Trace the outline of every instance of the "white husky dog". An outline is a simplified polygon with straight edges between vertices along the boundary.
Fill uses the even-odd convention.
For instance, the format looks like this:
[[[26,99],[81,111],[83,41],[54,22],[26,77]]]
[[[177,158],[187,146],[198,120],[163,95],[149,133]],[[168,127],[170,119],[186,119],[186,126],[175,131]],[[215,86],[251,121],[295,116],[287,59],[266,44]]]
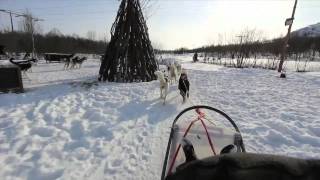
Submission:
[[[170,80],[171,84],[177,82],[178,75],[177,68],[175,65],[176,64],[171,64],[169,67],[169,72]]]
[[[163,72],[159,71],[157,71],[154,73],[157,77],[157,78],[160,82],[160,98],[163,99],[164,99],[163,105],[164,103],[165,105],[167,94],[168,96],[169,88],[169,81],[168,79]]]
[[[179,79],[179,75],[180,76],[182,71],[182,67],[180,63],[179,62],[175,62],[175,64],[177,71],[177,76]]]

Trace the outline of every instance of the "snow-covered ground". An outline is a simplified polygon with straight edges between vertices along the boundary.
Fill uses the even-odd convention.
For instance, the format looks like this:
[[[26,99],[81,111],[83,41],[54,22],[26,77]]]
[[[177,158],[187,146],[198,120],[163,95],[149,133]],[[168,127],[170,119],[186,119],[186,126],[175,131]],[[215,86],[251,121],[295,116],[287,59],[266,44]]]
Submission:
[[[188,103],[182,105],[176,85],[171,86],[167,104],[163,106],[159,98],[159,81],[126,84],[118,83],[96,83],[97,74],[99,67],[99,60],[87,60],[81,69],[63,71],[63,64],[48,64],[41,62],[29,73],[24,78],[25,94],[0,94],[0,179],[25,179],[29,180],[80,179],[159,179],[170,126],[175,116],[183,109],[194,104],[203,104],[213,106],[224,111],[234,119],[242,131],[247,150],[251,152],[278,154],[307,158],[320,158],[320,73],[302,73],[288,72],[288,79],[280,79],[275,71],[256,69],[235,69],[200,63],[190,63],[191,57],[185,56],[182,60],[182,66],[187,69],[191,86],[191,97]]]
[[[309,58],[301,58],[301,60],[296,60],[292,58],[290,58],[284,61],[283,68],[286,71],[316,72],[320,72],[320,59],[318,55],[312,60]],[[245,58],[243,61],[243,67],[250,67],[250,68],[254,67],[259,68],[270,69],[273,67],[277,68],[280,61],[279,58],[274,59],[275,57],[270,56],[268,57],[258,57],[257,59],[251,58]],[[210,59],[205,61],[204,62],[205,55],[201,53],[199,58],[198,56],[199,63],[204,63],[205,62],[209,64],[224,65],[234,67],[237,63],[237,59],[223,58],[219,60],[216,56],[212,57],[212,55],[209,57],[205,57]],[[187,53],[183,54],[175,55],[175,59],[179,61],[190,61],[190,57],[191,59],[193,55],[193,53]],[[165,64],[173,60],[172,55],[170,54],[165,54],[157,56],[159,57],[158,58],[163,60],[162,64]]]

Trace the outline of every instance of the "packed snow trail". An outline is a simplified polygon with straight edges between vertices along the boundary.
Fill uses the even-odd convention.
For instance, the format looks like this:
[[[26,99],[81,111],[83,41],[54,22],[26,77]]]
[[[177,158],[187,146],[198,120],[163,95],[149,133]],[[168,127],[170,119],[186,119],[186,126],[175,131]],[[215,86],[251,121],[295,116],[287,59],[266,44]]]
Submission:
[[[320,105],[320,88],[319,73],[290,73],[287,79],[279,79],[276,72],[263,70],[249,69],[230,69],[217,66],[198,63],[183,62],[183,67],[187,69],[188,75],[191,85],[190,99],[186,104],[182,104],[182,99],[179,94],[176,84],[171,86],[167,104],[163,105],[160,99],[159,82],[155,81],[142,83],[99,83],[95,81],[99,66],[99,61],[90,60],[84,63],[82,69],[63,71],[63,64],[49,64],[41,63],[33,68],[33,72],[28,74],[31,79],[24,79],[27,93],[19,94],[0,94],[0,159],[1,165],[0,176],[4,179],[42,180],[65,179],[159,179],[171,124],[176,115],[185,108],[195,104],[203,104],[213,106],[226,112],[236,121],[243,134],[245,143],[248,151],[262,153],[282,154],[300,157],[319,157],[320,138],[320,113],[318,109]]]
[[[170,122],[181,109],[175,100],[177,96],[172,91],[167,98],[170,102],[163,106],[159,96],[158,82],[124,84],[120,83],[97,83],[84,72],[91,70],[91,65],[84,64],[84,70],[73,70],[63,71],[55,64],[39,64],[29,76],[31,80],[24,78],[27,88],[27,92],[23,94],[1,94],[0,118],[1,138],[0,146],[1,158],[4,167],[0,172],[0,176],[6,179],[100,179],[153,179],[158,176],[158,172],[162,162],[161,158],[163,151],[162,141],[167,140],[169,128],[166,124],[160,125],[162,121]],[[75,78],[68,76],[73,73],[79,74],[80,80]],[[35,74],[47,71],[41,78]],[[59,75],[51,76],[53,71],[60,71]]]

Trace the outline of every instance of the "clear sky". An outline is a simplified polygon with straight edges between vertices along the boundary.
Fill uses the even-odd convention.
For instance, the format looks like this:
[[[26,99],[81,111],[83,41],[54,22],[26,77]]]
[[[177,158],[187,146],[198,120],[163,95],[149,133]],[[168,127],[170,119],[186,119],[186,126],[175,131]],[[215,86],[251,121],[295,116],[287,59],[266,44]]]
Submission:
[[[147,23],[151,40],[157,48],[172,49],[182,47],[192,48],[214,43],[217,44],[220,38],[228,40],[234,37],[246,28],[254,28],[261,32],[265,38],[271,38],[286,34],[286,28],[284,24],[285,19],[291,16],[294,0],[151,0],[152,7],[148,9],[147,14],[151,16],[147,19]],[[116,15],[120,1],[116,0],[0,0],[0,9],[7,9],[18,12],[23,12],[27,9],[39,18],[45,19],[41,24],[44,34],[54,28],[58,28],[63,34],[71,34],[75,33],[85,38],[88,31],[95,31],[97,34],[97,39],[110,38],[110,29]],[[299,0],[296,13],[296,18],[293,26],[293,30],[320,22],[320,0]],[[9,28],[10,26],[9,15],[0,12],[0,29]],[[14,16],[14,27],[18,29],[18,22],[22,19]]]

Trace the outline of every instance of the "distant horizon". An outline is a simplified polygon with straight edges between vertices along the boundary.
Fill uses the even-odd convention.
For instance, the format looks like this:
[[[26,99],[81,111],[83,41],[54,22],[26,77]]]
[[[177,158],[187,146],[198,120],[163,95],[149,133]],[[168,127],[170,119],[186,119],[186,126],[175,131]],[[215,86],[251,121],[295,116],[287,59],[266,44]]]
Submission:
[[[204,47],[206,46],[210,46],[215,45],[213,46],[217,46],[220,44],[203,44],[203,45],[196,47],[190,48],[184,47],[180,47],[172,49],[159,49],[155,47],[152,47],[155,49],[165,51],[172,51],[177,50],[182,48],[187,50],[191,50]],[[93,41],[100,42],[102,41],[105,42],[105,39],[93,39],[93,40],[89,38],[84,36],[80,36],[80,35],[75,33],[71,34],[64,34],[63,32],[59,32],[61,33],[61,35],[69,37],[78,37],[84,39],[88,39]],[[268,41],[280,38],[281,38],[285,37],[280,35],[278,37],[268,38],[264,39],[264,41]],[[11,32],[11,29],[9,28],[5,28],[7,29],[0,29],[0,31],[9,32]],[[45,35],[51,32],[49,30],[48,32],[43,33],[45,32],[38,33],[41,35]],[[308,27],[314,25],[320,24],[320,22],[312,24],[305,26]],[[295,30],[290,33],[292,33],[301,29],[305,28],[306,27],[302,27],[302,28]],[[13,30],[16,32],[22,32],[22,31],[18,29],[19,30]],[[226,44],[222,44],[225,45],[229,45],[233,43],[228,43]],[[109,40],[111,39],[107,39],[107,42],[111,41]]]
[[[285,19],[290,17],[294,3],[294,0],[217,0],[151,0],[151,6],[145,13],[149,30],[150,39],[153,43],[155,49],[170,50],[181,48],[185,48],[192,49],[200,47],[229,41],[245,29],[256,29],[264,39],[272,39],[280,37],[286,34],[287,28],[284,24]],[[96,33],[96,40],[110,39],[110,30],[116,15],[120,1],[114,0],[91,0],[93,1],[77,0],[60,1],[46,0],[0,0],[0,9],[4,9],[22,13],[27,9],[36,17],[46,20],[40,23],[44,35],[54,28],[57,28],[62,34],[67,35],[76,34],[86,39],[88,30]],[[297,8],[296,15],[292,30],[294,31],[320,22],[320,1],[315,0],[303,1],[299,0]],[[0,11],[0,30],[11,29],[9,15]],[[17,17],[13,17],[14,25],[14,29],[18,30],[18,24],[21,18]]]

